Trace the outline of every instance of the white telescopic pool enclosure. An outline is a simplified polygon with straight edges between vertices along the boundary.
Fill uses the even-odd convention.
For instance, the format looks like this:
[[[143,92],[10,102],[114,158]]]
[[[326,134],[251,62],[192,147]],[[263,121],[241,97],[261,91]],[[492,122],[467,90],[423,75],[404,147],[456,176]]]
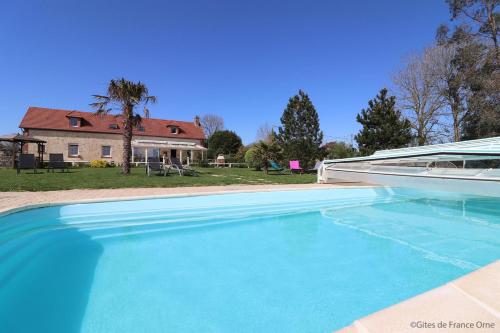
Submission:
[[[362,182],[389,186],[421,188],[431,190],[442,190],[481,195],[487,195],[500,196],[500,137],[489,138],[451,143],[377,151],[372,155],[368,156],[331,160],[325,160],[322,166],[318,171],[318,182],[323,183],[350,182]]]

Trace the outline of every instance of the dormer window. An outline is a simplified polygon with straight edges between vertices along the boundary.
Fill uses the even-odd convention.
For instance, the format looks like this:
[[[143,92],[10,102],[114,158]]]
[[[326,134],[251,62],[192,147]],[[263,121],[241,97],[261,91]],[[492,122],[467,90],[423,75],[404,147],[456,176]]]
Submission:
[[[113,124],[109,124],[109,129],[119,129],[119,128],[118,124],[114,123]]]
[[[180,133],[180,129],[179,126],[171,125],[167,125],[167,128],[171,129],[170,130],[170,134],[178,134]]]
[[[80,127],[80,119],[75,117],[70,117],[69,120],[70,126],[73,127]]]
[[[137,130],[140,132],[145,132],[145,128],[144,127],[140,125],[140,126],[137,127]]]

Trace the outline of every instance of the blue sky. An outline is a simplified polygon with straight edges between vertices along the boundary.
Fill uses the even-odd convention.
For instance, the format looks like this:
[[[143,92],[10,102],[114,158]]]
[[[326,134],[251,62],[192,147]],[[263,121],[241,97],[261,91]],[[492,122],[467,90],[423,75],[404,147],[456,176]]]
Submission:
[[[435,30],[440,23],[449,22],[449,14],[444,0],[314,1],[233,0],[177,1],[106,1],[88,0],[33,1],[4,1],[0,15],[0,111],[2,115],[0,134],[16,132],[20,121],[28,106],[36,106],[83,110],[90,110],[91,94],[103,94],[110,79],[122,77],[143,81],[158,98],[158,103],[150,108],[153,118],[192,120],[195,115],[214,113],[223,117],[227,128],[236,131],[247,144],[255,139],[257,128],[262,124],[278,125],[281,114],[290,96],[302,89],[308,93],[315,104],[326,139],[347,138],[359,130],[354,117],[382,87],[390,85],[390,76],[407,53],[421,48],[434,40]]]

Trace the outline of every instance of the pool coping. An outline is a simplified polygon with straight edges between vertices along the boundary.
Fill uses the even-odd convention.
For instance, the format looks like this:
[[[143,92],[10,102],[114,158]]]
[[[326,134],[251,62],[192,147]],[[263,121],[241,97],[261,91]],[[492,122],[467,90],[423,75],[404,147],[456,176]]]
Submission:
[[[79,189],[48,191],[30,192],[0,192],[0,217],[22,211],[39,208],[57,206],[71,204],[80,204],[119,201],[141,200],[167,198],[179,197],[213,195],[218,195],[234,193],[245,193],[260,192],[283,191],[330,189],[363,188],[384,187],[382,186],[359,183],[323,184],[312,183],[314,184],[288,184],[244,185],[200,186],[163,188],[159,187],[155,188],[127,188],[105,189]],[[15,202],[5,204],[5,199],[10,199]],[[67,197],[75,197],[77,195],[80,199],[70,199]],[[158,192],[153,194],[149,192]]]
[[[354,321],[351,325],[337,331],[335,333],[367,333],[434,332],[445,333],[470,332],[498,332],[500,325],[500,259],[492,263],[441,286],[386,308]]]
[[[495,328],[491,329],[476,328],[467,330],[467,332],[493,332],[500,327],[500,297],[493,297],[500,294],[500,260],[493,263],[437,288],[433,289],[354,321],[351,325],[336,331],[340,333],[411,332],[461,332],[465,330],[453,328],[436,328],[428,327],[440,322],[473,323],[482,322],[495,324]],[[264,185],[235,185],[167,188],[138,188],[71,190],[36,192],[0,192],[0,217],[25,210],[69,204],[73,204],[136,200],[196,196],[259,192],[328,189],[363,188],[381,187],[376,185],[357,183],[339,184],[296,184]],[[428,325],[425,327],[412,327],[412,325]]]

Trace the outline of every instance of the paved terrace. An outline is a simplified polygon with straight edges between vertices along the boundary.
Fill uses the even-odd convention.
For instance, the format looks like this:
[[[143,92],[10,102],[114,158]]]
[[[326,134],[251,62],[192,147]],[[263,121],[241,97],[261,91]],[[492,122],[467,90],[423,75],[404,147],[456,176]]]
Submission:
[[[500,260],[481,269],[442,286],[382,310],[356,321],[352,325],[336,332],[347,333],[356,333],[429,332],[452,333],[467,332],[478,333],[482,332],[491,333],[500,331]],[[99,189],[87,190],[74,190],[39,192],[0,192],[0,213],[10,211],[20,210],[27,207],[35,207],[68,203],[104,201],[126,199],[157,197],[230,193],[260,191],[338,188],[357,186],[369,186],[360,184],[314,184],[298,185],[242,185],[166,188]]]

